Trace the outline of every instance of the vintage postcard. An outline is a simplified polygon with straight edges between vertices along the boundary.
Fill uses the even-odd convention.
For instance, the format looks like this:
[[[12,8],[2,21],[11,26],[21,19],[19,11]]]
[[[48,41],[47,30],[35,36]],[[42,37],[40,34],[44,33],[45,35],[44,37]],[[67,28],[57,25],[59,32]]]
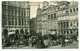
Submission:
[[[78,49],[79,42],[78,23],[79,25],[78,20],[78,1],[65,1],[67,0],[61,1],[55,1],[57,0],[49,1],[28,1],[24,0],[26,1],[2,1],[2,49]]]

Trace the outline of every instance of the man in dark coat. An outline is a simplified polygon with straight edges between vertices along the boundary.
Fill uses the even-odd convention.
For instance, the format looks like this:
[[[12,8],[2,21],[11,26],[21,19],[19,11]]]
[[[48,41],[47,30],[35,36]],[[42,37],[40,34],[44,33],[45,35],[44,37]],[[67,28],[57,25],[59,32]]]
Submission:
[[[61,47],[64,47],[65,45],[65,34],[61,34],[60,36],[61,40]]]
[[[45,46],[43,38],[41,33],[38,33],[38,44],[39,48],[45,48]]]

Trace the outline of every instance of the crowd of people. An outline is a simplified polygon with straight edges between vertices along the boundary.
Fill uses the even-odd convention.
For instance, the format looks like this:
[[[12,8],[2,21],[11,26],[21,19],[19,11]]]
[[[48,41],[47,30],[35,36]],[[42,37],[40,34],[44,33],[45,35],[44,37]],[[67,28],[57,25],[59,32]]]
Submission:
[[[65,47],[66,44],[70,44],[71,43],[75,40],[77,41],[77,36],[75,35],[70,35],[70,37],[68,37],[64,34],[59,33],[61,34],[50,34],[42,36],[42,34],[40,33],[34,33],[36,35],[33,35],[33,32],[32,34],[28,35],[22,35],[21,34],[22,38],[20,38],[20,35],[16,35],[15,33],[15,35],[11,35],[6,38],[4,41],[4,38],[2,42],[4,43],[3,46],[3,47],[12,46],[12,48],[15,44],[18,48],[20,44],[21,45],[29,46],[39,48],[46,48],[50,46],[59,45],[61,45],[61,47]]]

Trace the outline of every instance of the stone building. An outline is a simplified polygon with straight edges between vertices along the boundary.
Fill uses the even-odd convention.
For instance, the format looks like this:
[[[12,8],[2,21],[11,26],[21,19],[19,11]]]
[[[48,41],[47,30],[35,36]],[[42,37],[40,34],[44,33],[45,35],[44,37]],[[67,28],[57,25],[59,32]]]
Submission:
[[[17,31],[17,34],[22,34],[22,35],[27,33],[28,32],[29,34],[30,30],[30,24],[29,26],[30,17],[30,6],[28,0],[27,2],[21,1],[2,1],[2,32],[4,35],[6,31],[7,33],[7,35],[14,34],[16,34]]]
[[[44,1],[43,4],[43,8],[40,8],[40,6],[37,10],[37,17],[36,15],[37,19],[37,32],[41,32],[43,34],[41,35],[48,34],[51,32],[56,31],[58,27],[56,14],[54,8],[55,10],[54,6],[55,7],[54,5],[48,5],[50,4],[46,1]]]
[[[58,29],[59,33],[65,34],[68,35],[74,34],[78,35],[78,2],[76,1],[71,1],[73,2],[68,3],[70,2],[64,2],[60,4],[59,9],[61,9],[57,12],[58,16]],[[63,8],[60,8],[61,7]]]
[[[72,2],[64,1],[59,1],[55,2],[57,4],[53,5],[53,4],[48,5],[49,3],[42,2],[45,3],[43,6],[44,7],[42,8],[38,7],[37,12],[37,17],[36,15],[37,19],[37,32],[42,32],[42,35],[55,32],[56,30],[57,33],[68,34],[76,34],[76,31],[78,34],[78,2],[76,1],[70,1]],[[44,6],[45,5],[45,8]]]

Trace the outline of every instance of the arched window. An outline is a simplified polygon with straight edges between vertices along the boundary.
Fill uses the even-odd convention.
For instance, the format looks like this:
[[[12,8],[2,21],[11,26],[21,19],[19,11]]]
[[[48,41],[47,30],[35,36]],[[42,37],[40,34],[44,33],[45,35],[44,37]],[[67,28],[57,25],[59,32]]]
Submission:
[[[75,13],[75,8],[73,10]]]
[[[72,12],[72,9],[70,9],[70,12]]]
[[[24,32],[22,28],[20,31],[20,34],[24,34]]]
[[[7,37],[8,35],[8,30],[6,29],[4,29],[3,32],[4,37]]]
[[[15,30],[17,31],[14,33],[19,34],[19,30]]]

